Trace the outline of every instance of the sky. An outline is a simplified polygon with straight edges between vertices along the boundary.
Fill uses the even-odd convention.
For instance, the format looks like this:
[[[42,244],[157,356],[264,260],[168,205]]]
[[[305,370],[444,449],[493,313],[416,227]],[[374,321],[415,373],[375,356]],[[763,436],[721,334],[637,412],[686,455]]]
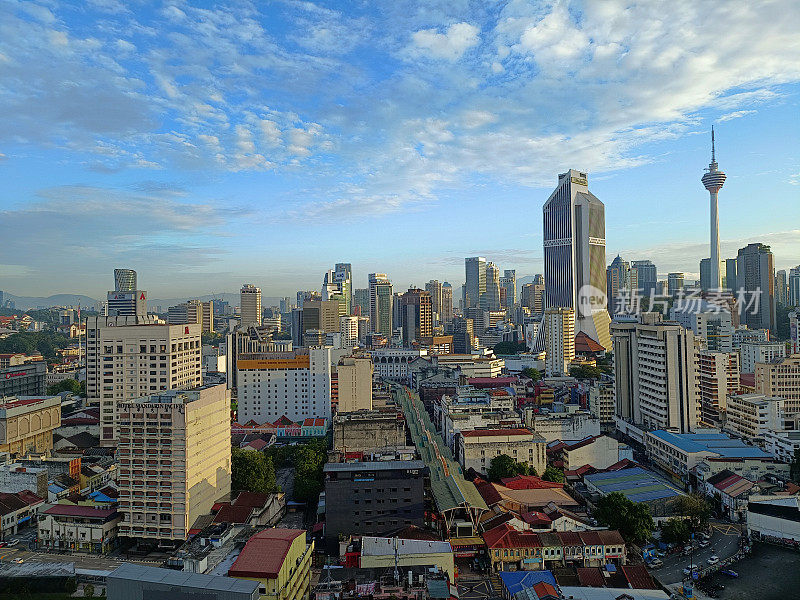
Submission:
[[[0,289],[16,295],[83,293],[99,299],[113,285],[113,267],[135,268],[150,297],[188,297],[238,289],[245,281],[259,285],[267,297],[320,288],[324,272],[338,262],[352,262],[355,287],[365,287],[368,272],[386,272],[399,289],[435,278],[459,285],[464,281],[464,257],[480,255],[521,276],[542,272],[542,207],[562,172],[572,167],[589,173],[589,189],[606,204],[607,258],[653,259],[661,274],[678,270],[697,278],[699,260],[708,255],[708,195],[699,181],[710,160],[710,128],[716,126],[718,162],[728,177],[719,199],[723,258],[753,240],[771,245],[778,269],[800,264],[800,4],[794,0],[703,2],[518,2],[444,0],[424,2],[206,2],[111,0],[0,2]]]

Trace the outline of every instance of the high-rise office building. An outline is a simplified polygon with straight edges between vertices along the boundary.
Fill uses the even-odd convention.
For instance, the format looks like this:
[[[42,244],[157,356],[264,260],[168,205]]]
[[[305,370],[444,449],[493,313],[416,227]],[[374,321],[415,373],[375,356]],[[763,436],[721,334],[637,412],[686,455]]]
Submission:
[[[203,302],[196,300],[190,300],[175,306],[169,307],[168,312],[168,320],[169,324],[186,324],[201,323],[203,332],[214,332],[214,305],[213,301]]]
[[[500,294],[500,269],[493,263],[489,261],[486,265],[485,278],[485,292],[481,299],[480,306],[484,311],[497,311],[501,309]]]
[[[710,258],[705,258],[700,261],[700,285],[702,291],[706,291],[720,289],[714,285],[714,279],[715,273],[712,267]],[[727,274],[724,281],[727,282]],[[718,268],[717,273],[721,272]]]
[[[684,273],[678,272],[673,272],[668,274],[667,285],[667,293],[669,296],[673,296],[678,293],[678,291],[683,289],[685,284],[685,278]]]
[[[725,288],[732,291],[735,294],[738,288],[737,281],[737,258],[730,258],[725,260]]]
[[[442,284],[437,280],[431,280],[425,284],[425,290],[431,295],[432,311],[437,319],[441,320],[442,306]]]
[[[705,348],[710,351],[728,353],[733,351],[733,335],[734,327],[731,311],[701,299],[697,301],[691,301],[674,305],[671,311],[671,318],[682,326],[693,331],[695,337],[704,339]]]
[[[284,415],[295,422],[302,421],[306,418],[331,418],[331,348],[326,346],[296,349],[288,352],[242,354],[237,357],[238,417],[242,423],[252,419],[258,423],[273,422]]]
[[[607,349],[611,346],[609,330],[610,319],[607,308],[604,204],[588,190],[587,175],[574,169],[558,175],[558,185],[543,207],[543,219],[545,298],[546,307],[572,307],[576,313],[576,333],[583,332]]]
[[[463,309],[476,307],[480,307],[481,299],[486,291],[486,267],[487,265],[485,257],[472,257],[465,259],[465,272],[466,280],[464,292],[464,302]]]
[[[738,393],[740,380],[739,355],[735,352],[720,352],[704,350],[697,353],[698,371],[698,383],[699,399],[701,410],[700,418],[702,425],[712,427],[719,427],[721,423],[721,414],[727,410],[727,400],[728,396]]]
[[[614,359],[615,397],[617,416],[627,421],[655,429],[673,428],[680,433],[687,433],[697,427],[698,419],[696,350],[693,332],[675,323],[662,321],[659,313],[643,313],[640,317],[643,322],[616,321],[611,325]]]
[[[453,349],[455,354],[470,354],[475,346],[475,339],[473,321],[472,319],[463,317],[455,317],[453,320]]]
[[[787,306],[788,302],[788,283],[786,270],[777,270],[775,278],[775,298],[776,306]]]
[[[360,316],[369,317],[370,311],[370,296],[368,288],[355,288],[353,294],[353,308],[352,312]]]
[[[768,329],[774,332],[776,325],[775,295],[774,291],[775,273],[773,259],[773,255],[769,246],[758,243],[753,243],[739,250],[737,258],[737,283],[742,296],[741,309],[741,322],[745,324],[751,329]]]
[[[202,384],[201,354],[201,324],[169,325],[154,316],[138,317],[103,317],[87,318],[87,372],[86,387],[88,403],[100,405],[100,423],[101,445],[114,447],[117,437],[115,418],[117,404],[168,390],[196,388]]]
[[[324,277],[322,291],[322,300],[339,300],[342,304],[343,315],[349,315],[352,311],[352,293],[351,270],[350,264],[344,263],[339,263],[334,270],[328,270]]]
[[[373,406],[372,386],[374,367],[371,357],[344,357],[339,360],[336,368],[338,387],[338,402],[337,413],[344,413],[353,412],[361,410],[372,410]]]
[[[303,333],[310,330],[318,330],[328,333],[335,333],[340,331],[340,317],[345,316],[344,311],[344,300],[339,294],[338,298],[326,300],[306,300],[302,309],[303,314],[302,321]]]
[[[207,514],[216,502],[230,493],[231,479],[230,412],[230,392],[223,383],[190,390],[163,391],[117,404],[116,412],[119,434],[117,453],[119,464],[117,483],[119,494],[119,509],[125,517],[119,526],[119,535],[136,539],[185,540],[198,516]]]
[[[147,291],[136,290],[137,276],[135,270],[125,269],[114,269],[115,289],[107,293],[106,315],[111,316],[147,316]]]
[[[638,260],[631,263],[632,269],[636,271],[637,284],[641,294],[645,296],[649,296],[655,293],[657,282],[657,267],[649,260]]]
[[[359,340],[359,317],[357,316],[346,315],[340,317],[340,326],[341,342],[342,348],[351,348],[357,345]]]
[[[800,264],[798,266],[790,269],[788,279],[788,290],[787,295],[788,305],[791,307],[800,307]]]
[[[426,291],[416,288],[410,288],[407,292],[401,295],[398,304],[400,309],[399,314],[400,319],[396,325],[402,327],[404,345],[409,345],[413,342],[418,342],[423,338],[432,336],[433,332],[432,324],[431,295]]]
[[[544,299],[545,287],[543,275],[537,274],[534,278],[533,282],[522,286],[521,304],[525,307],[529,308],[533,314],[542,315],[544,308]]]
[[[607,269],[606,273],[608,300],[608,310],[611,315],[626,311],[630,312],[635,307],[631,306],[632,299],[638,288],[637,270],[631,268],[630,263],[624,260],[618,255]]]
[[[251,284],[244,284],[240,292],[240,311],[241,321],[240,326],[247,327],[251,325],[260,325],[262,317],[261,294],[261,289]]]
[[[517,303],[517,293],[516,270],[505,270],[503,277],[500,278],[500,286],[502,290],[505,290],[504,298],[505,302],[501,302],[502,308],[513,308]]]
[[[721,288],[720,261],[719,226],[718,205],[718,192],[723,186],[726,179],[725,173],[718,170],[718,164],[715,159],[714,130],[712,125],[711,137],[712,141],[712,158],[707,171],[701,178],[703,186],[709,191],[710,197],[710,267],[708,277],[709,289],[717,289]]]
[[[546,355],[545,364],[547,376],[565,376],[569,374],[569,366],[575,357],[575,311],[571,308],[548,307],[544,312],[543,323]]]
[[[441,308],[440,321],[444,323],[450,322],[453,318],[453,289],[450,283],[446,281],[442,284],[441,295]]]
[[[382,334],[388,338],[391,338],[393,333],[393,296],[392,285],[385,273],[371,273],[369,277],[370,311],[370,320],[372,332]]]

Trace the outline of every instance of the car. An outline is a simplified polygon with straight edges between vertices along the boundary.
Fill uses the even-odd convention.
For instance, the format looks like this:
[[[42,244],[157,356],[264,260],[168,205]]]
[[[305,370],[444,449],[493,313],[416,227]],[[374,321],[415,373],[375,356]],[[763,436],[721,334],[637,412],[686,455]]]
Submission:
[[[698,568],[696,565],[689,565],[683,569],[683,574],[688,576],[689,575],[693,572],[697,572]]]
[[[21,564],[24,563],[24,559],[20,558],[15,558],[14,557],[13,562],[17,564]]]
[[[8,544],[5,542],[0,542],[0,548],[6,547]]]
[[[707,540],[704,540],[699,543],[699,547],[702,548],[707,548],[711,546],[711,542]]]
[[[664,563],[660,559],[656,558],[653,558],[648,564],[648,566],[652,569],[657,569],[663,567]]]
[[[19,539],[14,539],[14,540],[9,541],[7,545],[10,547],[16,546],[17,545],[21,542],[20,541]]]
[[[712,555],[712,556],[708,558],[706,562],[710,565],[714,565],[718,563],[720,559],[719,560],[719,556],[715,555]]]

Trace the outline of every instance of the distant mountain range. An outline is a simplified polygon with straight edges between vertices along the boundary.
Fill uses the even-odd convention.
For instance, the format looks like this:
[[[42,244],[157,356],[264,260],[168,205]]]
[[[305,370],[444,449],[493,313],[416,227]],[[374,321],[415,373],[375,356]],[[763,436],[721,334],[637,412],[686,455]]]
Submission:
[[[28,310],[42,308],[48,308],[56,306],[79,306],[94,309],[100,300],[79,294],[57,294],[46,297],[39,297],[17,296],[5,291],[4,300],[12,300],[15,304],[16,308],[20,310]],[[198,299],[202,301],[207,301],[213,299],[220,299],[228,302],[233,306],[238,306],[240,298],[239,293],[219,293],[219,294],[190,297],[168,298],[169,299],[148,298],[148,310],[155,311],[159,305],[164,312],[170,307],[182,303],[189,299]],[[279,305],[280,297],[262,297],[262,306],[266,307]]]

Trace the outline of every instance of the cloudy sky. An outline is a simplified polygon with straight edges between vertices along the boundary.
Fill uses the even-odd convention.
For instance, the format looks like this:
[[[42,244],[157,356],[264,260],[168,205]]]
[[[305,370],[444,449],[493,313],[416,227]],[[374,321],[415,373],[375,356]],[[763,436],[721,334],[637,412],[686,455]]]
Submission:
[[[137,268],[141,285],[157,298],[235,290],[246,280],[260,285],[268,296],[321,286],[322,272],[337,262],[353,262],[356,286],[364,286],[367,272],[387,272],[398,287],[435,278],[463,282],[463,257],[480,254],[521,276],[541,272],[541,206],[556,183],[557,173],[571,167],[588,171],[591,190],[606,204],[608,258],[653,259],[661,271],[698,272],[698,260],[707,255],[708,197],[699,180],[710,158],[709,129],[716,123],[718,160],[729,176],[721,195],[721,238],[724,257],[751,240],[771,244],[779,269],[800,263],[800,7],[796,1],[656,2],[605,1],[539,3],[447,0],[423,2],[218,2],[90,0],[77,2],[0,2],[0,288],[21,296],[68,292],[101,296],[111,284],[114,266]]]

